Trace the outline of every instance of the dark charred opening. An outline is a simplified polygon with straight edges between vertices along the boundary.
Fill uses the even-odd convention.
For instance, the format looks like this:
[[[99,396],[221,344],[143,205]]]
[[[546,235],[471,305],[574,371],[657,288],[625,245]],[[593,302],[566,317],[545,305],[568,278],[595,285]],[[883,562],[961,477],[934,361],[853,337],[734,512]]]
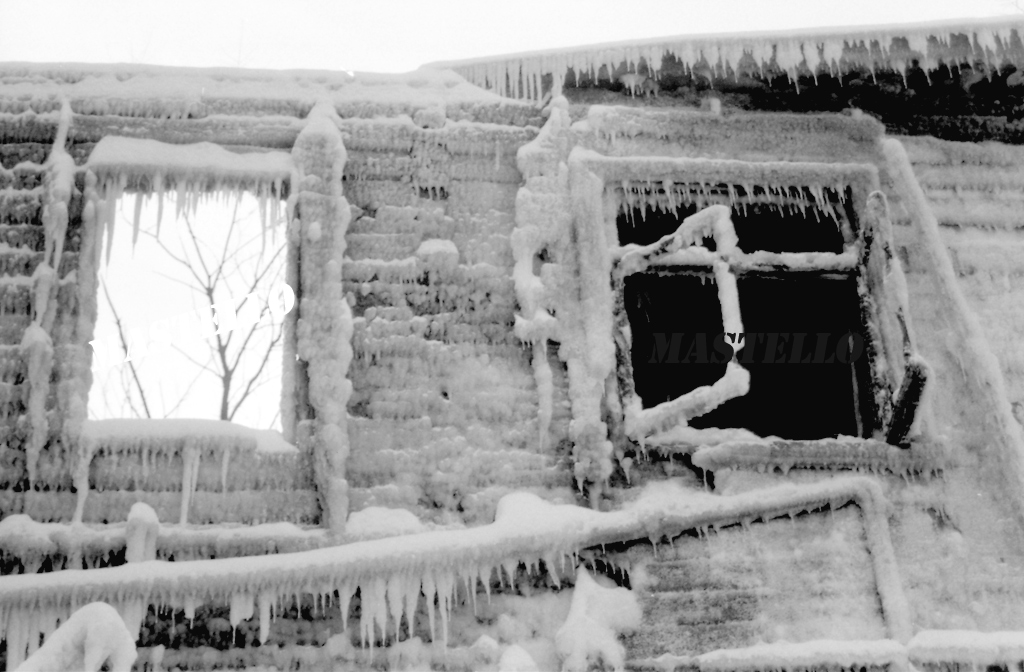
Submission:
[[[855,276],[828,275],[806,272],[740,275],[737,282],[746,343],[737,360],[752,374],[749,393],[689,422],[693,427],[745,428],[759,435],[798,439],[816,439],[862,433],[858,416],[859,399],[870,392],[870,377],[865,350],[866,340]],[[632,332],[633,382],[646,409],[721,379],[732,353],[723,326],[717,287],[710,270],[663,268],[626,277],[624,285],[624,303]],[[750,217],[744,224],[747,231],[759,227],[783,232],[772,239],[787,251],[804,251],[827,242],[825,235],[800,248],[800,233],[807,223],[791,216],[774,223]],[[680,219],[648,211],[646,223],[635,228],[645,232],[641,244],[664,235],[646,233],[646,227],[653,224],[673,231]],[[818,228],[832,228],[841,250],[842,240],[834,221],[818,223]],[[740,231],[740,245],[755,237]],[[624,223],[621,216],[619,222],[621,237]]]

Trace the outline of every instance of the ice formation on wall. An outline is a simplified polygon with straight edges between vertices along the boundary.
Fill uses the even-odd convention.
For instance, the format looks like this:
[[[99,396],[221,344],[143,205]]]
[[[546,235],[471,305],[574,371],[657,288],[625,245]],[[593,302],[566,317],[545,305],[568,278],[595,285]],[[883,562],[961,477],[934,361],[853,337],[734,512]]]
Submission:
[[[577,572],[572,604],[568,618],[556,634],[556,645],[563,660],[562,672],[586,672],[594,662],[600,660],[604,666],[610,666],[618,672],[624,669],[625,650],[616,637],[619,633],[634,630],[641,625],[642,611],[636,596],[630,591],[621,587],[609,587],[596,582],[585,569],[581,568]]]
[[[297,217],[290,223],[293,233],[309,243],[301,246],[300,302],[297,329],[297,356],[308,363],[309,381],[309,403],[316,417],[299,423],[308,429],[297,434],[310,444],[300,448],[313,455],[318,494],[330,529],[337,534],[342,533],[349,508],[348,485],[345,475],[349,449],[346,405],[352,391],[352,382],[346,377],[353,354],[352,344],[353,324],[351,308],[343,293],[342,268],[346,244],[345,236],[351,217],[350,206],[342,194],[342,178],[347,155],[339,127],[340,121],[331,103],[318,103],[310,112],[306,125],[297,140],[292,153],[295,170],[289,208]]]
[[[470,82],[512,98],[542,99],[545,77],[552,77],[556,95],[563,79],[571,70],[578,85],[580,78],[614,80],[621,74],[644,70],[657,79],[664,57],[676,60],[691,74],[712,82],[717,78],[738,78],[742,75],[771,78],[775,74],[785,74],[795,83],[798,75],[841,74],[857,69],[874,73],[881,69],[906,73],[917,61],[927,72],[937,69],[941,63],[953,65],[980,63],[993,70],[1006,62],[1018,65],[1022,62],[1013,42],[1014,35],[1024,30],[1024,20],[1015,17],[887,27],[702,36],[698,35],[643,40],[470,60],[443,64],[464,75]]]
[[[563,289],[568,282],[562,277],[566,257],[570,254],[569,233],[571,228],[567,158],[569,145],[568,136],[570,124],[567,100],[558,96],[547,107],[549,117],[537,138],[519,149],[517,163],[526,180],[516,196],[516,227],[511,237],[515,265],[513,275],[519,307],[514,329],[516,337],[533,347],[532,361],[538,392],[540,446],[545,447],[553,410],[553,376],[548,359],[547,342],[562,340],[558,319],[554,313],[567,309]],[[542,253],[547,258],[547,262],[541,260]]]
[[[7,629],[7,669],[19,672],[98,672],[102,669],[108,669],[112,672],[130,672],[137,656],[134,637],[129,633],[117,611],[105,602],[94,602],[81,607],[68,617],[46,612],[35,614],[35,619],[28,619],[24,622],[11,624]],[[42,630],[47,636],[43,645],[39,646],[35,629],[41,626],[50,630]],[[27,660],[23,658],[27,649],[29,655]]]
[[[58,276],[69,219],[68,206],[72,196],[76,168],[73,160],[65,150],[71,118],[70,107],[65,103],[61,111],[60,123],[51,152],[43,168],[44,176],[43,225],[45,240],[44,258],[32,275],[34,299],[31,324],[25,330],[20,347],[28,365],[28,393],[27,406],[30,430],[25,446],[26,466],[30,488],[36,485],[37,465],[41,453],[50,438],[50,429],[46,411],[46,401],[50,391],[50,379],[54,357],[54,348],[51,333],[57,313]]]

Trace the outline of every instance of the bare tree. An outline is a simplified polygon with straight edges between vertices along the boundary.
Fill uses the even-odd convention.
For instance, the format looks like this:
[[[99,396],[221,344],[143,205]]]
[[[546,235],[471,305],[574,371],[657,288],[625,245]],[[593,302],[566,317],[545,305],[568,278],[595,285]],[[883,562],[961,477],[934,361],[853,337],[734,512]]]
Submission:
[[[190,214],[184,213],[175,238],[168,242],[151,231],[142,231],[181,272],[175,274],[159,273],[168,280],[184,286],[191,292],[195,311],[211,318],[215,326],[206,337],[206,348],[186,348],[176,341],[170,346],[182,361],[184,374],[189,368],[195,373],[185,391],[169,409],[167,403],[154,404],[152,390],[164,391],[159,381],[147,376],[145,368],[138,363],[138,347],[132,340],[106,283],[101,284],[116,327],[121,351],[126,359],[118,372],[122,406],[115,414],[129,413],[135,417],[171,416],[181,406],[196,384],[211,377],[217,381],[218,417],[222,420],[234,420],[240,409],[268,379],[268,366],[283,337],[283,320],[273,318],[266,300],[271,289],[279,286],[283,276],[283,243],[269,246],[262,231],[247,236],[239,214],[239,205],[236,201],[230,222],[221,235],[204,235]],[[103,389],[104,399],[108,412],[112,411],[108,391]],[[278,411],[268,425],[273,426],[279,415]]]

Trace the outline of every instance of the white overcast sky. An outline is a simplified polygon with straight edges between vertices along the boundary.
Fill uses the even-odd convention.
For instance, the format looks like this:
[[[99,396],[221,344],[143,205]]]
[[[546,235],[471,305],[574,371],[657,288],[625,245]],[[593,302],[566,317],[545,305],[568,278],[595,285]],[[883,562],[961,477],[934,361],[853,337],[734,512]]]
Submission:
[[[457,0],[178,0],[155,2],[148,0],[0,0],[0,61],[136,63],[178,66],[348,70],[379,72],[405,72],[429,62],[594,43],[685,34],[902,23],[1023,13],[1013,0],[800,0],[780,2],[769,0]]]

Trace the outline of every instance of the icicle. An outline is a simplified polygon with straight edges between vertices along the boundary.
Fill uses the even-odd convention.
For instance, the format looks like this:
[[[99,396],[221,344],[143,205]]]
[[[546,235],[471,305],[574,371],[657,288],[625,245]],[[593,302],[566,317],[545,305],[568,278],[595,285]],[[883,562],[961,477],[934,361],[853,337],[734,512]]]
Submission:
[[[276,598],[276,592],[271,590],[261,592],[258,599],[259,605],[259,616],[260,630],[259,639],[261,646],[265,644],[269,635],[271,612],[271,607]]]
[[[342,629],[344,632],[347,628],[351,599],[354,593],[354,589],[351,584],[346,582],[342,584],[338,591],[339,599],[339,608],[342,625]]]
[[[387,606],[392,616],[395,625],[396,641],[400,641],[400,624],[405,602],[405,577],[398,574],[392,574],[388,579],[386,590],[387,590]]]
[[[438,588],[439,608],[441,622],[442,638],[442,642],[445,647],[447,646],[450,619],[453,606],[455,587],[455,578],[452,574],[441,571],[439,575],[435,575],[435,582]]]
[[[221,470],[221,478],[222,492],[227,493],[227,483],[231,450],[230,446],[225,446],[222,453]]]
[[[193,439],[189,439],[182,452],[183,466],[180,513],[179,524],[185,526],[188,521],[188,514],[192,495],[196,487],[201,457],[199,448],[195,444]]]
[[[234,639],[234,634],[237,627],[242,621],[250,619],[254,613],[254,602],[252,593],[232,593],[230,600],[230,604],[229,621],[232,627],[232,639]]]
[[[430,636],[432,642],[436,641],[435,630],[435,624],[434,605],[437,593],[436,587],[432,573],[428,571],[422,575],[421,580],[423,588],[423,592],[426,599],[426,608],[428,617]]]

